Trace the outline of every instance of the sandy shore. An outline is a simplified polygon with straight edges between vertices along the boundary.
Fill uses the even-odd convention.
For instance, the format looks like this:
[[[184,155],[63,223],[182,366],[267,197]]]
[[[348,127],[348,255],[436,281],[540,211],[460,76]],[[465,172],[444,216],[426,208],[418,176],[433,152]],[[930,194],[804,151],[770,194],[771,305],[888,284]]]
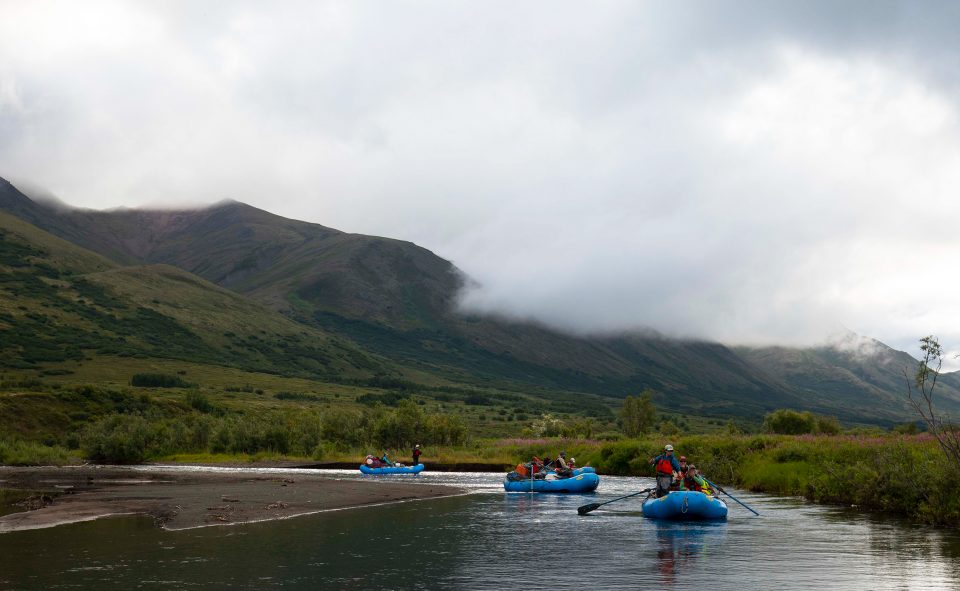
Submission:
[[[456,495],[465,492],[454,487],[383,481],[336,480],[321,474],[267,475],[227,472],[176,473],[83,466],[31,468],[0,467],[0,488],[34,491],[29,501],[19,504],[17,512],[0,516],[0,533],[28,529],[35,529],[123,514],[144,514],[154,517],[160,526],[173,530],[207,526],[237,524],[284,518],[330,510]]]

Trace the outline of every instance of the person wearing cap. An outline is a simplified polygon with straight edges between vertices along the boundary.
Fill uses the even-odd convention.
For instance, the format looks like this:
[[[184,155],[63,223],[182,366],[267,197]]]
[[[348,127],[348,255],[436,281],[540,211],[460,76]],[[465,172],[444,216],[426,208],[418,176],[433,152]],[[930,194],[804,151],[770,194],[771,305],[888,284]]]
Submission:
[[[417,466],[420,462],[420,457],[422,454],[420,447],[420,444],[416,444],[413,449],[412,455],[413,457],[413,461],[412,466]]]
[[[706,494],[714,494],[714,492],[711,487],[711,486],[707,480],[699,471],[694,465],[690,465],[690,470],[697,483],[699,487],[699,491],[703,492]]]
[[[680,471],[681,467],[673,453],[673,445],[667,444],[664,448],[663,453],[650,459],[648,463],[655,466],[657,483],[656,488],[656,497],[667,495],[674,480]]]
[[[704,492],[706,494],[713,494],[707,481],[698,473],[696,466],[692,464],[681,470],[682,477],[680,483],[680,490]]]
[[[682,469],[683,468],[688,466],[687,458],[685,456],[681,455],[679,458],[679,463]]]
[[[572,476],[572,469],[568,465],[566,461],[566,455],[565,451],[561,451],[554,463],[555,471],[560,478],[566,478]]]

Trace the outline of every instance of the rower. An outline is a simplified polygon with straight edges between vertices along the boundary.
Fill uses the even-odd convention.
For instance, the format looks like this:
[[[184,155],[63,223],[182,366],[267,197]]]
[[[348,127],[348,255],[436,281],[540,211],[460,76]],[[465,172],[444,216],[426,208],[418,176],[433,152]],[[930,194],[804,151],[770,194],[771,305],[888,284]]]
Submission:
[[[673,482],[680,470],[680,465],[676,458],[673,454],[674,450],[671,444],[665,445],[663,453],[650,459],[648,463],[655,466],[657,483],[656,488],[656,497],[662,497],[668,493]]]

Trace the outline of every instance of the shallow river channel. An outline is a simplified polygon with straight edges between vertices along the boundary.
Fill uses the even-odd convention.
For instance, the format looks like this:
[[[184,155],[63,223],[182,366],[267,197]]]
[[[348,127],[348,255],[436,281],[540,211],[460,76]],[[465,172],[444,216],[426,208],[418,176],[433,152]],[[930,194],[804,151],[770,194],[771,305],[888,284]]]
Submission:
[[[0,535],[0,589],[561,589],[598,591],[612,589],[698,589],[708,591],[764,589],[960,589],[960,532],[930,529],[895,520],[864,516],[852,510],[813,505],[794,498],[780,498],[729,490],[762,514],[758,518],[732,501],[727,522],[711,524],[653,522],[642,517],[639,497],[610,504],[584,517],[575,512],[579,505],[607,500],[651,486],[652,479],[603,477],[597,495],[503,493],[500,474],[427,473],[409,481],[458,485],[472,492],[465,496],[324,513],[281,521],[171,532],[158,529],[150,518],[120,517],[53,528]],[[331,478],[362,478],[352,471],[330,471]]]

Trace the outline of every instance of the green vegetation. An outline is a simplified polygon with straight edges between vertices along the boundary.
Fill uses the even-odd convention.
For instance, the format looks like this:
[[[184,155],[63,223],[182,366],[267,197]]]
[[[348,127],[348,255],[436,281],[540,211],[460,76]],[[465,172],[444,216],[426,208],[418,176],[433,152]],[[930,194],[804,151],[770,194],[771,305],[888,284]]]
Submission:
[[[813,501],[857,507],[866,510],[896,513],[930,524],[960,526],[960,472],[937,448],[937,441],[929,435],[908,436],[888,435],[816,435],[787,436],[779,435],[725,436],[685,436],[671,441],[677,451],[685,455],[712,480],[723,485],[734,485],[760,492],[791,496],[802,496]],[[662,449],[663,438],[623,440],[609,443],[569,440],[514,440],[507,447],[516,459],[555,454],[560,449],[577,458],[579,465],[590,462],[600,473],[650,477],[653,473],[647,461]]]
[[[65,465],[76,461],[77,457],[65,448],[58,446],[49,446],[34,442],[29,442],[13,438],[6,440],[0,440],[0,465],[20,465],[24,466],[35,465]]]
[[[413,442],[426,446],[430,460],[508,465],[532,454],[553,456],[560,448],[610,474],[650,475],[646,461],[663,443],[643,436],[657,429],[718,481],[762,490],[903,513],[934,523],[958,523],[955,483],[960,459],[958,431],[927,403],[939,373],[940,346],[931,336],[917,378],[919,411],[932,436],[842,436],[837,418],[775,407],[811,408],[851,422],[904,423],[907,407],[876,396],[901,383],[904,354],[884,349],[884,362],[867,365],[838,349],[733,351],[720,345],[642,338],[578,339],[535,326],[448,315],[449,303],[462,281],[449,263],[412,244],[338,232],[238,205],[182,214],[207,230],[178,232],[172,242],[142,244],[162,232],[141,232],[150,215],[138,216],[135,229],[108,215],[71,221],[68,214],[55,217],[61,233],[125,265],[141,263],[136,252],[166,252],[167,265],[124,267],[0,212],[0,464],[64,463],[81,456],[95,461],[136,462],[152,459],[292,457],[352,461],[373,450],[404,454]],[[947,392],[960,392],[958,381],[942,377]],[[622,394],[641,391],[622,405]],[[118,230],[130,240],[115,241]],[[502,439],[520,433],[526,440]]]
[[[929,335],[920,340],[923,356],[917,367],[914,377],[914,386],[907,382],[909,402],[938,443],[942,451],[955,468],[960,469],[960,426],[953,421],[935,407],[933,394],[939,380],[942,363],[943,349],[936,337]]]
[[[442,445],[462,445],[466,440],[466,427],[456,418],[443,415],[425,415],[416,403],[406,402],[393,411],[382,409],[352,411],[338,410],[324,414],[316,411],[298,412],[272,410],[214,416],[197,409],[187,412],[164,413],[156,408],[137,414],[110,414],[88,425],[81,435],[80,444],[85,456],[93,461],[113,463],[138,463],[146,459],[179,454],[227,454],[251,456],[264,453],[273,455],[321,459],[331,450],[352,450],[365,447],[399,449],[411,447],[414,442]]]
[[[172,375],[153,373],[139,373],[133,375],[130,382],[132,386],[154,388],[188,388],[195,387],[195,385],[185,381],[178,376]]]
[[[779,409],[765,416],[763,427],[767,433],[795,435],[806,434],[838,434],[841,430],[841,426],[838,420],[834,417],[819,416],[807,411],[802,412],[788,409]]]
[[[620,411],[620,423],[625,434],[629,437],[636,437],[648,433],[653,426],[656,416],[656,410],[652,401],[653,391],[648,388],[643,391],[639,397],[627,396]]]

